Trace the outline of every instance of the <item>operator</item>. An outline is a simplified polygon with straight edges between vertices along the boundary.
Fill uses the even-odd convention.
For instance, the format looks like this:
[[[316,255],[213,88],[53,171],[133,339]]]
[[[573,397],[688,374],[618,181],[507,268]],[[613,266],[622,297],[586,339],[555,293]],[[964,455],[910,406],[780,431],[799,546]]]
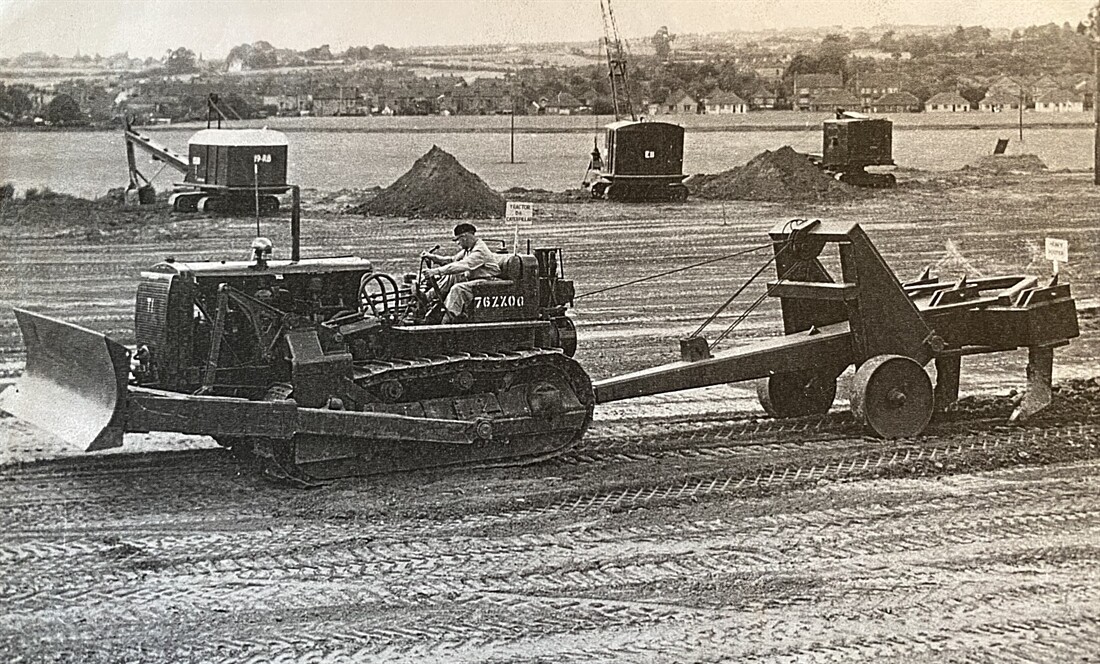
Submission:
[[[590,155],[590,161],[584,177],[582,180],[582,187],[587,189],[591,187],[592,183],[598,180],[604,167],[603,161],[598,146],[594,145],[593,150]]]
[[[459,321],[463,318],[463,311],[473,298],[473,284],[500,277],[501,269],[496,256],[476,234],[477,230],[471,223],[460,223],[454,227],[454,240],[461,249],[452,256],[445,256],[429,252],[423,252],[420,257],[430,263],[440,266],[426,270],[426,274],[438,279],[440,290],[445,297],[444,305],[446,312],[441,322],[447,324]]]

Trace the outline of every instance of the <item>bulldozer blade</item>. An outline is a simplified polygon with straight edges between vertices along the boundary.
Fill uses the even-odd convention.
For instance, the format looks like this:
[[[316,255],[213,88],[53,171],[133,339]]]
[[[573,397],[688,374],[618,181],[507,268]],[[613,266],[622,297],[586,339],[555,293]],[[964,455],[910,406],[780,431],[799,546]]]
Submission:
[[[129,370],[129,350],[102,334],[76,325],[24,310],[14,309],[26,348],[26,365],[22,376],[17,383],[0,393],[0,409],[56,435],[71,444],[93,451],[121,446]]]

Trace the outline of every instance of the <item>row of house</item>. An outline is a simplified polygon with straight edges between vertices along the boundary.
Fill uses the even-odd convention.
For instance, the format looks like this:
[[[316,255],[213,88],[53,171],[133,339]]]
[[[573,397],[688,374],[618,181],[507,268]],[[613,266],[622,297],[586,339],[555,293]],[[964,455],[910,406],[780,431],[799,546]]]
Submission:
[[[956,92],[942,92],[924,101],[899,86],[895,77],[880,74],[856,76],[847,84],[839,74],[809,74],[795,76],[789,94],[761,85],[745,96],[717,87],[699,98],[677,89],[663,99],[645,104],[648,115],[742,114],[754,110],[786,108],[816,112],[831,112],[838,108],[876,113],[933,112],[1003,112],[1033,107],[1037,112],[1080,112],[1092,107],[1091,77],[1084,75],[1062,77],[1042,76],[1029,81],[1005,76],[990,83],[985,98],[973,104]],[[593,88],[576,95],[564,91],[532,99],[517,97],[515,87],[504,79],[482,78],[470,81],[456,75],[422,78],[406,73],[386,72],[342,82],[337,79],[297,81],[293,84],[271,80],[261,84],[239,85],[231,89],[249,105],[270,114],[330,116],[353,115],[493,114],[504,113],[563,115],[591,113],[595,107],[609,107],[610,100]],[[200,110],[183,108],[211,92],[228,93],[225,82],[196,76],[187,80],[70,82],[44,88],[30,88],[28,94],[37,107],[43,107],[55,94],[66,93],[94,117],[110,117],[124,113],[147,119],[189,117]]]
[[[1086,109],[1084,95],[1060,89],[1045,93],[1034,101],[1034,111],[1039,112],[1082,112]],[[934,96],[924,103],[925,112],[969,112],[975,109],[970,102],[956,93],[944,92]],[[1016,110],[1026,106],[1026,101],[1018,95],[1012,95],[1001,92],[990,92],[976,105],[979,112],[1000,112]]]
[[[356,86],[335,86],[324,88],[310,94],[270,92],[261,96],[264,107],[275,107],[281,114],[307,112],[315,116],[364,115],[392,115],[457,114],[474,115],[512,113],[565,115],[588,112],[601,97],[595,90],[589,90],[578,98],[566,91],[528,101],[518,98],[510,85],[498,79],[478,79],[468,84],[460,77],[444,76],[363,88]]]
[[[757,110],[769,110],[783,107],[789,100],[766,88],[759,88],[745,99],[733,92],[715,89],[699,100],[682,90],[673,91],[664,102],[648,104],[647,110],[650,115],[737,114]],[[796,89],[798,95],[792,105],[796,110],[832,112],[837,108],[858,109],[876,113],[899,112],[915,112],[921,110],[921,101],[912,94],[899,90],[891,90],[876,96],[863,99],[843,88],[817,88]]]
[[[956,92],[941,92],[924,101],[904,90],[888,76],[876,75],[857,77],[850,88],[839,74],[807,74],[795,76],[790,99],[786,99],[768,89],[760,88],[745,100],[731,92],[715,90],[699,100],[682,90],[673,91],[663,102],[648,104],[648,112],[652,115],[720,114],[745,113],[751,110],[773,109],[788,105],[795,110],[815,112],[829,112],[839,108],[876,113],[935,112],[1000,112],[1032,107],[1038,112],[1082,112],[1092,106],[1091,76],[1075,75],[1060,81],[1046,75],[1030,82],[1004,76],[990,85],[984,98],[975,105]]]

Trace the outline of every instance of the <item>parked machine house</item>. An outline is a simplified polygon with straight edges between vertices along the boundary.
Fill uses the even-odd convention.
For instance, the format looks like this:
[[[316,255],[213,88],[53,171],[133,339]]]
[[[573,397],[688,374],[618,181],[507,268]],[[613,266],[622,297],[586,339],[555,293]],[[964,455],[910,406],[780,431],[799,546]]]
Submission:
[[[222,129],[220,126],[197,131],[189,140],[187,157],[180,155],[138,131],[128,123],[124,128],[130,184],[129,188],[141,192],[150,188],[150,181],[137,167],[135,148],[148,152],[154,161],[158,161],[184,175],[183,181],[175,183],[169,202],[176,212],[201,212],[274,214],[280,207],[279,196],[294,188],[287,181],[288,142],[284,133],[267,129]],[[207,101],[211,112],[217,111],[216,96]],[[152,202],[139,194],[142,203]]]
[[[685,201],[689,192],[684,184],[683,163],[684,128],[673,124],[660,122],[619,121],[606,126],[605,160],[600,169],[593,169],[585,183],[594,197],[617,201],[635,202],[644,201]]]
[[[894,166],[892,150],[892,122],[887,119],[870,117],[860,113],[837,111],[837,117],[825,120],[823,124],[823,151],[821,155],[813,155],[815,162],[826,171],[833,174],[839,181],[857,186],[881,188],[890,188],[896,186],[896,177],[891,173],[868,173],[865,169],[870,166]]]

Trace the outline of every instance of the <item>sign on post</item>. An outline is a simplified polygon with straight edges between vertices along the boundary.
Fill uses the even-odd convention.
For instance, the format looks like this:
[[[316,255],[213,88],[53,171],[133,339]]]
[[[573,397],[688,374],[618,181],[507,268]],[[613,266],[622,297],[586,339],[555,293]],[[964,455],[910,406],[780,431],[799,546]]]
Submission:
[[[510,201],[506,203],[506,220],[518,223],[523,223],[528,224],[532,222],[534,211],[534,204],[529,202],[520,202]]]
[[[1068,244],[1068,240],[1049,237],[1045,239],[1045,257],[1053,262],[1053,273],[1058,275],[1060,264],[1069,262]]]
[[[506,221],[514,222],[514,230],[513,251],[519,253],[519,232],[520,226],[528,227],[532,224],[534,209],[534,204],[529,202],[522,202],[508,201],[506,204]]]

